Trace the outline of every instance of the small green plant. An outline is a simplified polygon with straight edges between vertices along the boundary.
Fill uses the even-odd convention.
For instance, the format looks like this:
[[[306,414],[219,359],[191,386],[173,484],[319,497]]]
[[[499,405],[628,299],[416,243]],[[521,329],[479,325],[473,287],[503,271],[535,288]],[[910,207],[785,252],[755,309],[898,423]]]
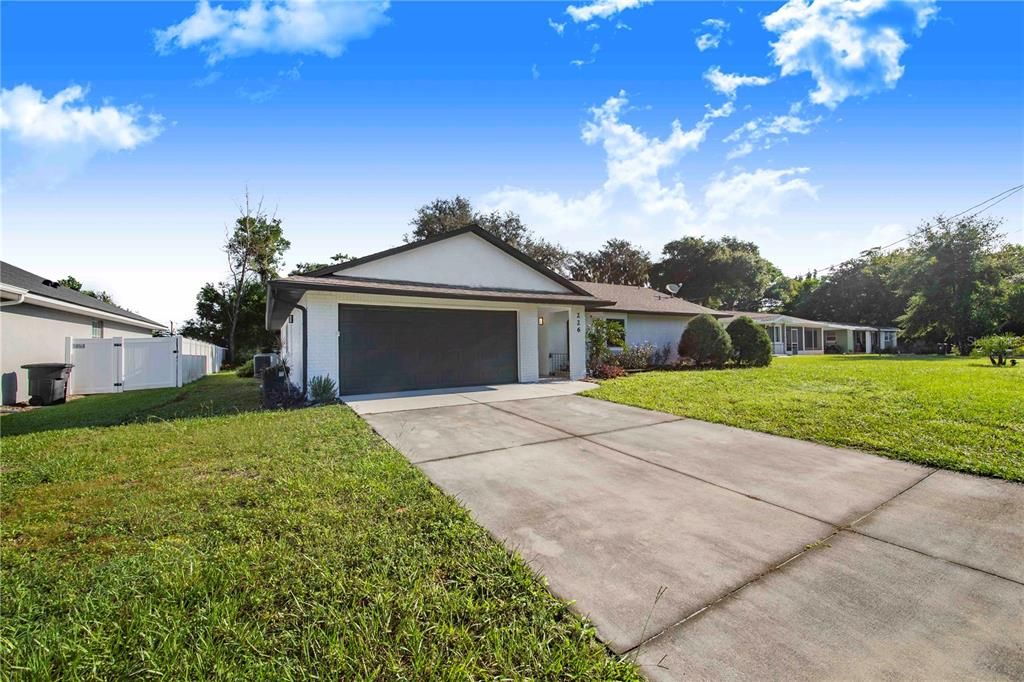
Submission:
[[[331,377],[324,375],[313,376],[309,383],[310,397],[313,402],[319,404],[333,402],[337,396],[337,386],[335,382]]]
[[[1024,351],[1024,337],[1020,337],[1010,334],[992,335],[981,338],[974,345],[973,352],[977,355],[987,356],[992,365],[1003,366],[1007,365],[1007,359],[1011,359],[1013,365],[1012,358],[1018,353]]]
[[[610,324],[607,320],[600,318],[592,318],[588,321],[586,337],[587,357],[587,367],[592,370],[601,365],[612,361],[613,354],[609,347],[623,347],[625,343],[622,328],[617,324]]]
[[[731,321],[727,328],[733,350],[733,357],[738,365],[760,367],[770,365],[772,358],[772,345],[765,329],[746,316],[741,316]]]
[[[236,375],[240,377],[254,377],[254,364],[252,359],[249,359],[235,370]]]
[[[680,339],[678,350],[680,356],[689,358],[698,366],[709,366],[720,368],[729,360],[732,354],[732,344],[729,336],[718,320],[708,314],[702,314],[695,317],[689,322]]]

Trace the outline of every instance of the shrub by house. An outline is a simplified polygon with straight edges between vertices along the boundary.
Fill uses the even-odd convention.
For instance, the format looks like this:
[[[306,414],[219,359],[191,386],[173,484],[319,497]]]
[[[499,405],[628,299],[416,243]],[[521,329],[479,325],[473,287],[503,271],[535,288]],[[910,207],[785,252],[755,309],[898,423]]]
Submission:
[[[732,344],[728,334],[719,321],[709,314],[702,314],[695,317],[689,322],[680,339],[678,350],[680,356],[691,359],[698,366],[722,367],[730,359],[732,352]]]
[[[742,316],[735,319],[728,325],[727,330],[733,349],[733,357],[738,365],[759,367],[769,365],[772,359],[772,347],[771,342],[765,329],[746,316]]]

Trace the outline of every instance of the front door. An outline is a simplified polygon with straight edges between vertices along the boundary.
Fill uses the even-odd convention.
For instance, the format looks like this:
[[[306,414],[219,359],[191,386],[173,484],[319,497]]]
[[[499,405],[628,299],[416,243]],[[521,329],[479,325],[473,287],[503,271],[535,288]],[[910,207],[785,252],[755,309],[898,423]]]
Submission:
[[[789,344],[788,353],[795,355],[799,351],[800,333],[800,328],[789,328]]]

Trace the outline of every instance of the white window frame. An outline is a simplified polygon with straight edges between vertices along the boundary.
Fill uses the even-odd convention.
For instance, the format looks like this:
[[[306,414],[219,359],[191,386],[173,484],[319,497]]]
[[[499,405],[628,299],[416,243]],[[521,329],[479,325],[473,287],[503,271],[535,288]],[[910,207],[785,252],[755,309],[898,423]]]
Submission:
[[[104,338],[104,321],[99,319],[92,319],[92,323],[91,338]]]

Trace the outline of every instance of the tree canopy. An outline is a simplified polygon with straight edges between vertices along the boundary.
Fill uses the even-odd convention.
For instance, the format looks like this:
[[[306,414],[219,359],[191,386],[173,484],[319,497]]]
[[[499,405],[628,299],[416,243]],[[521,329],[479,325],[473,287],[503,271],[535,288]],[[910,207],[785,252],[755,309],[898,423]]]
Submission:
[[[117,305],[111,296],[107,292],[102,290],[98,291],[86,289],[83,289],[83,284],[72,275],[68,275],[57,282],[60,286],[74,290],[108,304]]]
[[[756,244],[727,236],[717,240],[689,236],[668,243],[664,246],[661,260],[651,267],[650,280],[653,287],[662,291],[670,283],[681,285],[677,295],[685,299],[709,306],[723,309],[758,310],[763,306],[766,292],[771,284],[781,277],[781,271],[762,256]]]
[[[449,199],[439,198],[420,207],[411,222],[412,231],[404,235],[404,242],[409,243],[429,238],[475,224],[530,256],[540,263],[560,273],[565,272],[569,254],[561,245],[541,239],[525,226],[518,215],[510,211],[502,213],[497,211],[486,213],[476,211],[468,199],[459,195]]]
[[[909,335],[918,336],[934,332],[953,341],[964,355],[970,350],[972,336],[981,337],[998,321],[992,319],[993,302],[1000,284],[998,261],[995,250],[1003,238],[998,230],[1001,220],[971,216],[949,219],[940,216],[925,225],[912,237],[907,262],[901,273],[902,292],[907,298],[906,312],[899,319]]]
[[[650,255],[644,250],[623,239],[610,239],[599,250],[592,252],[577,251],[569,257],[568,267],[571,276],[574,280],[638,286],[646,286],[649,282],[649,274],[651,267]]]

